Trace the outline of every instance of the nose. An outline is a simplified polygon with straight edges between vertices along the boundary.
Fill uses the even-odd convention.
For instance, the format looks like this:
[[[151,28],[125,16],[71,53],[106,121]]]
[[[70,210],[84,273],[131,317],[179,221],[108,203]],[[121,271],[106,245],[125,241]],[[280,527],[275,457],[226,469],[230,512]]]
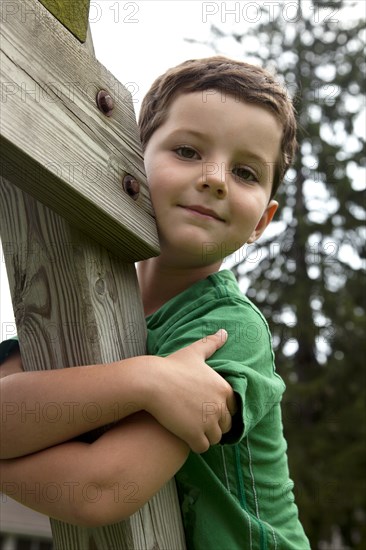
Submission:
[[[212,162],[206,162],[202,164],[202,172],[197,184],[197,186],[200,191],[209,190],[214,193],[217,198],[225,198],[227,194],[226,171],[224,163]]]

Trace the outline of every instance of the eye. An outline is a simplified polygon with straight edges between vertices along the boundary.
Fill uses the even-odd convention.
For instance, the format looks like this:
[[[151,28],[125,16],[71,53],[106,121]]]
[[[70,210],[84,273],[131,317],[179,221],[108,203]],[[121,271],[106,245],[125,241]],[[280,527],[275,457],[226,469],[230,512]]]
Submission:
[[[176,147],[175,151],[177,154],[179,156],[186,159],[198,159],[199,157],[198,153],[192,148],[188,146],[181,146],[177,148]]]
[[[233,169],[233,171],[234,175],[238,178],[242,180],[256,182],[258,182],[258,178],[254,171],[246,167],[237,167]]]

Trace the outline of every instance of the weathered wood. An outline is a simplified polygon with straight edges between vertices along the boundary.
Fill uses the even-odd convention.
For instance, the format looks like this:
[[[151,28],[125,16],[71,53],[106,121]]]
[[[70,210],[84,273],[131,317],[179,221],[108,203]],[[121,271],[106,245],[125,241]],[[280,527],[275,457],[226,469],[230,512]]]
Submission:
[[[12,8],[3,21],[1,49],[2,111],[0,144],[2,148],[0,194],[0,228],[23,361],[26,369],[55,368],[112,361],[145,352],[146,329],[135,270],[131,262],[158,254],[158,240],[146,182],[131,97],[106,69],[94,60],[91,39],[83,46],[36,0],[12,3]],[[51,519],[55,550],[184,550],[185,544],[174,479],[128,521],[96,529],[82,528]],[[116,105],[112,116],[107,119],[95,108],[95,94],[102,87],[113,93]],[[121,191],[121,178],[128,172],[142,183],[140,196],[136,204]]]
[[[1,26],[0,59],[2,102],[0,144],[2,152],[1,171],[5,177],[90,235],[126,261],[135,261],[156,255],[159,251],[157,233],[147,186],[131,95],[37,0],[27,0],[27,17],[23,17],[20,7],[5,18]],[[115,105],[112,115],[107,118],[96,106],[96,94],[101,89],[107,90],[114,99]],[[125,174],[132,174],[141,184],[140,194],[136,202],[123,191],[122,181]],[[24,6],[23,2],[13,1],[14,6]]]
[[[89,6],[90,0],[39,0],[56,18],[61,23],[82,42],[85,42],[87,33],[88,20]]]
[[[23,360],[26,370],[70,367],[75,365],[104,363],[145,353],[146,329],[136,276],[133,264],[127,264],[78,230],[73,228],[60,217],[6,180],[1,178],[0,230]],[[51,522],[56,550],[87,550],[89,538],[93,539],[99,550],[173,550],[185,549],[184,538],[174,480],[171,480],[156,496],[128,521],[96,529],[81,528],[53,520]]]

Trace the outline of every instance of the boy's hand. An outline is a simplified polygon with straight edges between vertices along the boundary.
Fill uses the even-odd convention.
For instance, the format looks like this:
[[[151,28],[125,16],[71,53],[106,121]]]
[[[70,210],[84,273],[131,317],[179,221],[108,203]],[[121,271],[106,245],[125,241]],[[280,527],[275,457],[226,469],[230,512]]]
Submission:
[[[153,381],[149,380],[148,396],[146,410],[151,414],[166,428],[186,442],[194,452],[201,453],[207,451],[211,445],[216,444],[221,440],[222,434],[228,432],[231,427],[231,417],[236,411],[235,397],[232,388],[224,379],[204,362],[226,342],[227,332],[222,330],[217,333],[194,343],[176,352],[165,358],[153,357],[158,362]]]

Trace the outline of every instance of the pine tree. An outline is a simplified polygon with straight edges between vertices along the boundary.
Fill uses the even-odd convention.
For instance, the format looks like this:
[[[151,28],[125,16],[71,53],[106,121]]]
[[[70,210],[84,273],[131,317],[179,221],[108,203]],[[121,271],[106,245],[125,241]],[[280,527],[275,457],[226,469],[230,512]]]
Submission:
[[[363,20],[349,20],[342,10],[346,2],[298,0],[297,9],[295,3],[259,3],[261,16],[258,24],[240,33],[230,34],[242,47],[244,60],[254,62],[280,73],[297,109],[299,149],[295,163],[277,196],[281,210],[272,233],[255,247],[247,248],[243,254],[246,261],[237,263],[232,268],[238,279],[249,278],[248,296],[260,307],[270,324],[275,348],[277,369],[288,385],[283,405],[285,432],[289,445],[289,460],[302,522],[314,548],[366,548],[365,462],[365,289],[362,268],[365,264],[365,229],[364,174],[358,167],[365,165],[364,140],[359,136],[360,115],[365,109],[361,94],[365,71]],[[220,48],[221,39],[228,36],[221,27],[212,27],[212,45],[215,52],[228,55],[227,46]],[[340,533],[344,546],[331,544],[336,532]]]

